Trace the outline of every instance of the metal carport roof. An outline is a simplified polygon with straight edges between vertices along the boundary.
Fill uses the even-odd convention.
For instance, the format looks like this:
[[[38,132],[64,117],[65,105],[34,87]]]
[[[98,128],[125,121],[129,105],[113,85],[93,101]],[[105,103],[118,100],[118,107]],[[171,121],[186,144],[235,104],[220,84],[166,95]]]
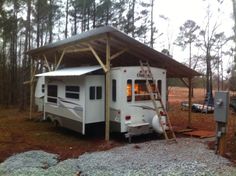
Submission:
[[[97,65],[98,61],[95,59],[94,54],[89,47],[90,45],[105,64],[106,57],[106,38],[109,34],[110,40],[111,55],[115,55],[116,58],[111,60],[111,67],[122,66],[130,66],[139,65],[139,60],[147,60],[151,66],[167,69],[167,77],[180,78],[191,78],[195,76],[199,76],[199,73],[178,62],[172,58],[149,47],[136,40],[122,32],[114,28],[109,26],[105,26],[86,32],[73,36],[69,38],[28,51],[27,54],[31,55],[35,60],[46,58],[47,62],[54,64],[55,62],[55,57],[58,61],[62,54],[63,59],[61,59],[60,66],[65,67],[72,67],[88,65]]]

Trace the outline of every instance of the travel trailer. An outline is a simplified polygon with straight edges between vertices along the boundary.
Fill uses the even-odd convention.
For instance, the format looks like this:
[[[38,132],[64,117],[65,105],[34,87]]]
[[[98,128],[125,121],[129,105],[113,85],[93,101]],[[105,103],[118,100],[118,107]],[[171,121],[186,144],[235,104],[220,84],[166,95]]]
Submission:
[[[54,123],[59,125],[81,133],[86,135],[86,126],[96,123],[105,123],[105,76],[100,66],[90,66],[86,67],[81,67],[67,68],[35,75],[39,78],[36,87],[35,95],[41,110],[44,112],[44,118],[50,118]],[[127,66],[125,67],[117,67],[111,68],[110,109],[110,131],[125,133],[130,129],[134,129],[137,134],[149,133],[154,130],[162,134],[163,130],[156,115],[155,110],[146,87],[146,80],[140,66]],[[167,129],[164,111],[161,107],[156,90],[159,90],[164,105],[166,105],[166,70],[154,67],[150,67],[154,80],[149,80],[157,103],[160,108],[161,117],[161,122],[165,129]],[[42,102],[43,106],[40,106],[40,102]]]
[[[38,111],[43,111],[44,102],[44,98],[45,92],[44,93],[45,87],[44,89],[45,83],[45,77],[38,77],[38,78],[35,90],[35,104],[38,108]]]

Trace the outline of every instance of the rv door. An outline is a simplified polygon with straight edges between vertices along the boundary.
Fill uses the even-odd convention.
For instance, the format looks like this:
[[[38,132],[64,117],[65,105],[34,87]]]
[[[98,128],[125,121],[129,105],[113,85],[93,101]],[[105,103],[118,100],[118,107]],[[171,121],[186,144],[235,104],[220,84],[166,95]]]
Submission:
[[[105,98],[104,91],[104,76],[100,75],[88,75],[90,76],[86,76],[86,97],[85,110],[86,108],[85,123],[87,124],[89,123],[104,122],[104,102]]]

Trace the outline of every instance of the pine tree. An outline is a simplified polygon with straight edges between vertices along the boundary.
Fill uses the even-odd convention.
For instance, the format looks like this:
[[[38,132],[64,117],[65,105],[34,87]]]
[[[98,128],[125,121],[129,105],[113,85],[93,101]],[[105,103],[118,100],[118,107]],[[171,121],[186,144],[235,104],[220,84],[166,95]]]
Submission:
[[[18,0],[14,0],[13,3],[13,8],[9,21],[11,26],[10,35],[10,40],[9,53],[10,51],[9,58],[10,62],[9,63],[9,68],[10,80],[9,85],[10,87],[9,92],[9,96],[8,98],[9,104],[13,105],[17,104],[16,99],[17,101],[17,86],[18,88],[17,81],[17,41],[18,23],[18,18],[19,4]]]
[[[25,33],[24,48],[24,52],[23,57],[20,74],[21,76],[19,80],[20,80],[20,101],[19,106],[20,104],[20,110],[25,110],[26,108],[29,92],[28,86],[24,86],[22,83],[26,81],[30,80],[30,76],[26,73],[29,73],[29,70],[31,62],[30,62],[29,58],[26,54],[26,52],[30,49],[31,29],[31,19],[32,7],[31,0],[28,0],[26,1],[27,5],[27,18],[25,24],[25,30],[24,35]],[[28,71],[26,71],[27,69]],[[21,47],[21,44],[20,45]]]
[[[46,40],[44,38],[46,34],[46,29],[47,29],[46,25],[48,24],[47,19],[48,15],[48,11],[49,7],[47,3],[47,0],[36,0],[35,5],[35,9],[33,13],[34,17],[33,23],[36,24],[36,43],[37,47],[43,46],[45,42],[46,44]]]
[[[192,68],[192,49],[193,45],[195,45],[197,41],[199,31],[200,27],[195,22],[191,20],[187,20],[179,29],[180,29],[180,31],[175,44],[183,48],[184,50],[188,45],[189,49],[189,67]]]

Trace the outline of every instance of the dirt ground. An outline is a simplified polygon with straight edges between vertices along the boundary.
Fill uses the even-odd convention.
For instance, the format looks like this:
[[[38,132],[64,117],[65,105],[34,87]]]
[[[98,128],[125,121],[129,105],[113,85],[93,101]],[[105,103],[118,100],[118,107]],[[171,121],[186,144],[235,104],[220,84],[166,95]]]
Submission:
[[[126,141],[114,138],[109,142],[105,142],[103,135],[92,134],[87,136],[83,136],[77,133],[64,129],[58,129],[52,126],[52,124],[48,122],[41,122],[39,119],[40,114],[34,113],[33,121],[28,119],[29,112],[19,112],[18,109],[11,108],[9,109],[0,109],[0,162],[15,153],[31,150],[35,150],[40,149],[45,151],[59,154],[62,160],[69,158],[77,157],[83,153],[95,151],[106,150],[116,146],[122,145]],[[187,127],[188,117],[188,112],[181,110],[180,102],[188,100],[188,88],[182,88],[174,87],[169,90],[169,113],[172,123],[175,128],[183,128]],[[192,120],[191,127],[201,130],[215,130],[215,123],[213,114],[192,113]],[[231,114],[229,122],[230,122],[229,134],[227,138],[227,152],[230,153],[230,157],[236,160],[236,139],[234,134],[236,125],[235,120],[235,115]],[[193,102],[197,102],[202,103],[204,98],[204,93],[203,89],[194,89],[194,95]]]
[[[170,102],[169,114],[172,123],[174,127],[181,129],[188,127],[188,113],[189,112],[180,110],[180,105],[182,101],[188,101],[188,90],[189,89],[185,88],[174,87],[169,90],[169,104]],[[224,156],[236,163],[236,113],[235,113],[231,110],[230,109],[229,113],[226,139],[225,152]],[[192,113],[191,124],[192,129],[200,130],[215,131],[216,129],[216,123],[214,119],[214,114],[212,113],[207,114],[205,113]],[[194,97],[192,98],[192,102],[194,103],[198,103],[202,104],[204,99],[205,94],[204,89],[203,89],[198,88],[194,89]],[[213,142],[208,144],[209,148],[214,149],[215,145],[215,142]]]
[[[181,102],[186,101],[188,101],[188,90],[187,88],[173,87],[169,89],[169,111],[168,113],[171,119],[172,125],[179,128],[184,128],[188,127],[188,111],[185,111],[181,110]],[[194,128],[201,130],[215,130],[215,123],[214,118],[212,113],[208,114],[204,113],[192,113],[191,123],[191,127]],[[204,99],[205,94],[203,89],[194,89],[194,97],[192,98],[192,102],[194,103],[198,103],[202,104]]]
[[[63,129],[59,129],[52,126],[52,123],[48,122],[43,122],[39,121],[38,114],[34,113],[32,121],[28,119],[29,112],[20,112],[16,109],[0,109],[0,162],[7,158],[15,153],[19,153],[24,151],[33,150],[43,150],[49,152],[56,153],[60,155],[60,159],[63,160],[69,158],[77,157],[83,153],[86,152],[105,150],[109,149],[115,146],[122,145],[118,142],[113,141],[109,142],[105,142],[100,134],[91,135],[87,136],[83,136],[78,133],[69,130]]]

